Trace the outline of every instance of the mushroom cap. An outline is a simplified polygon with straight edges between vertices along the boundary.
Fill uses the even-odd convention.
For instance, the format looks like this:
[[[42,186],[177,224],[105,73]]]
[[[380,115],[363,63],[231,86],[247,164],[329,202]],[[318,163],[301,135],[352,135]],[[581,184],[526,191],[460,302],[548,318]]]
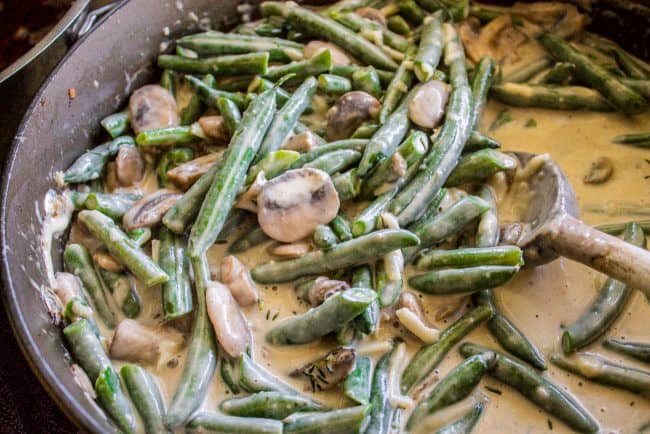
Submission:
[[[130,121],[132,128],[136,134],[145,131],[175,126],[180,125],[180,118],[178,114],[176,102],[174,98],[169,91],[159,85],[153,84],[149,84],[137,89],[131,96],[129,101]]]
[[[206,302],[208,315],[213,326],[219,343],[226,353],[231,357],[236,358],[243,354],[252,343],[252,336],[245,318],[242,313],[229,288],[220,282],[209,281],[206,290]]]
[[[381,108],[381,104],[374,96],[362,91],[351,91],[342,95],[328,111],[327,118],[326,139],[330,141],[344,139],[348,137],[363,123],[369,120],[376,118]]]
[[[445,109],[449,96],[449,89],[446,83],[438,80],[431,80],[418,87],[412,96],[408,104],[408,111],[410,120],[418,126],[431,129],[437,126],[441,121],[445,113]]]
[[[328,224],[338,213],[340,205],[338,194],[329,175],[321,170],[310,168],[304,168],[288,171],[265,184],[258,197],[258,221],[263,231],[272,238],[279,241],[290,243],[300,240],[311,234],[319,224]]]
[[[151,227],[159,223],[164,215],[174,204],[181,196],[176,190],[160,189],[138,200],[124,215],[122,221],[124,228],[130,231],[138,228],[147,227]]]

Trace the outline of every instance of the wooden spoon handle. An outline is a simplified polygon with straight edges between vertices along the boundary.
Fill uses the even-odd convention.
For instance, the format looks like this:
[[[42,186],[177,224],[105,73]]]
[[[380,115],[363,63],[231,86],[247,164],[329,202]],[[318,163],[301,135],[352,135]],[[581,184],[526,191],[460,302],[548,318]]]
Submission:
[[[570,215],[565,214],[555,218],[551,226],[555,228],[548,235],[551,246],[558,254],[579,262],[644,292],[646,296],[650,298],[650,251],[640,248],[597,230]]]

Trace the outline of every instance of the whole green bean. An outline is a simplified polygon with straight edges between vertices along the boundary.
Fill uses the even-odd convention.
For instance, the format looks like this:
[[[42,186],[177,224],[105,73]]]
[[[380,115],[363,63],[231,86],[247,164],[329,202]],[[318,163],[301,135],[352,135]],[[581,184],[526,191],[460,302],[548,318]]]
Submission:
[[[372,137],[376,131],[380,128],[380,124],[370,123],[364,123],[355,130],[350,139],[368,139]]]
[[[79,213],[78,217],[81,222],[85,224],[89,231],[103,243],[114,258],[128,268],[135,277],[148,287],[166,282],[169,278],[163,270],[147,256],[145,252],[131,239],[108,217],[97,211],[90,211],[84,210]]]
[[[347,65],[333,65],[329,73],[349,79],[351,79],[354,72],[358,70],[363,68],[363,66],[351,64]],[[382,86],[388,86],[392,79],[394,78],[395,72],[381,69],[375,69],[380,79]]]
[[[371,411],[370,411],[368,424],[365,432],[379,434],[388,434],[394,409],[390,401],[389,380],[389,369],[392,356],[395,350],[395,346],[381,357],[377,363],[373,376],[370,398]]]
[[[562,335],[561,343],[565,354],[569,354],[587,345],[602,335],[623,311],[633,290],[621,282],[608,278],[602,287],[598,295],[586,312],[574,323],[566,327]],[[636,246],[646,248],[646,238],[642,228],[634,223],[627,225],[624,234],[624,240]]]
[[[94,388],[97,399],[106,412],[113,420],[122,432],[129,434],[134,433],[136,429],[134,416],[127,398],[122,391],[119,378],[112,367],[106,367],[99,375],[94,384]]]
[[[136,146],[133,138],[129,136],[120,136],[110,141],[89,150],[84,153],[74,161],[72,165],[64,172],[63,179],[65,183],[81,183],[100,178],[109,158],[116,155],[122,146]]]
[[[326,408],[315,403],[310,399],[293,394],[272,391],[270,392],[259,392],[252,395],[240,398],[235,398],[222,401],[219,406],[220,410],[229,415],[235,416],[264,418],[281,420],[294,413],[299,412],[322,411]]]
[[[176,126],[139,132],[135,139],[138,146],[142,147],[165,146],[178,146],[197,142],[202,140],[201,136],[196,134],[200,131],[198,131],[191,126]]]
[[[303,167],[318,169],[323,171],[331,175],[338,173],[352,166],[360,160],[363,154],[355,150],[347,149],[341,149],[341,150],[330,152],[319,157],[310,162],[306,163]]]
[[[209,86],[202,80],[196,77],[189,75],[185,75],[185,79],[196,92],[196,93],[208,107],[218,107],[218,102],[219,98],[226,98],[232,101],[240,109],[244,109],[246,102],[244,95],[238,92],[229,92],[222,90],[215,89]]]
[[[629,134],[621,135],[614,137],[611,141],[614,143],[626,144],[637,147],[644,148],[650,148],[650,131],[649,133]]]
[[[220,359],[220,374],[221,378],[227,387],[229,391],[236,395],[241,392],[239,385],[239,364],[236,360],[232,360],[226,357],[222,355]]]
[[[592,89],[580,86],[558,86],[536,85],[513,83],[502,83],[491,86],[491,95],[498,100],[507,104],[520,107],[535,107],[559,110],[579,110],[602,111],[613,111],[613,106],[600,93]]]
[[[410,65],[412,63],[409,59],[405,59],[399,66],[393,77],[388,85],[382,102],[382,106],[380,110],[379,119],[380,124],[384,124],[388,120],[390,116],[396,109],[411,87],[414,75]]]
[[[343,216],[339,214],[330,222],[330,226],[336,235],[339,241],[350,241],[353,237],[351,230],[350,225],[347,219]]]
[[[238,128],[233,135],[221,169],[217,172],[207,193],[192,229],[188,244],[188,252],[191,257],[196,257],[203,253],[215,242],[234,203],[237,193],[244,184],[248,168],[253,160],[270,125],[275,113],[275,94],[273,89],[265,92],[254,99],[247,109]]]
[[[380,320],[380,307],[377,299],[374,299],[362,313],[352,320],[353,325],[358,332],[368,335],[374,333],[379,326]],[[362,265],[362,266],[355,268],[352,275],[351,284],[354,287],[359,287],[371,289],[375,289],[373,284],[372,269],[367,265]]]
[[[417,26],[421,25],[428,13],[420,7],[415,0],[397,0],[396,5],[398,6],[400,15],[404,17],[411,23]]]
[[[293,317],[274,327],[266,335],[267,342],[277,345],[288,345],[308,343],[336,330],[342,325],[353,319],[367,308],[376,298],[376,293],[370,289],[362,288],[352,288],[342,292],[338,293],[326,299],[324,303],[301,315]]]
[[[325,93],[330,94],[338,95],[343,94],[352,90],[352,84],[350,80],[344,77],[332,74],[320,74],[318,77],[318,89]]]
[[[418,270],[428,270],[437,268],[456,267],[469,267],[483,265],[500,265],[519,266],[523,265],[523,257],[521,249],[515,246],[497,246],[493,247],[464,248],[453,250],[432,250],[420,256],[416,265]]]
[[[467,397],[475,388],[488,370],[491,369],[496,361],[496,355],[491,352],[486,352],[469,357],[454,368],[443,378],[439,381],[425,399],[418,403],[410,417],[407,423],[407,429],[413,429],[414,425],[422,420],[423,418],[437,410],[455,403]]]
[[[352,75],[352,85],[353,89],[365,92],[377,98],[379,98],[382,92],[379,76],[374,68],[370,66],[366,68],[356,70]]]
[[[120,370],[120,374],[125,384],[132,401],[141,417],[147,434],[162,434],[171,432],[165,426],[163,421],[165,410],[161,395],[157,385],[152,377],[146,370],[139,366],[131,364],[125,364]]]
[[[560,37],[542,32],[536,39],[559,61],[571,63],[575,65],[575,74],[578,79],[592,86],[601,93],[619,110],[627,114],[634,114],[642,112],[646,106],[646,102],[643,97],[622,83],[613,75],[590,59],[585,55],[581,53]]]
[[[472,80],[472,130],[478,130],[480,121],[486,104],[489,91],[492,85],[497,66],[495,59],[490,56],[484,56],[479,61],[475,69],[474,76]]]
[[[224,33],[216,31],[209,31],[207,32],[190,35],[178,39],[177,42],[180,46],[188,48],[203,56],[265,52],[269,52],[269,61],[283,61],[290,60],[301,54],[303,49],[302,44],[284,39],[249,35],[237,35],[230,33]]]
[[[311,413],[298,413],[291,416],[285,420],[284,429],[283,434],[357,434],[362,427],[371,406],[358,406],[325,412]]]
[[[178,72],[192,74],[235,75],[248,75],[264,74],[268,71],[269,53],[265,52],[257,52],[237,55],[227,55],[215,57],[208,57],[197,59],[192,59],[180,56],[163,54],[159,55],[157,63],[160,68],[168,69]]]
[[[604,347],[617,352],[637,359],[646,362],[650,363],[650,344],[635,342],[630,342],[609,338],[604,340],[602,344]]]
[[[423,24],[419,47],[414,59],[414,73],[421,82],[425,82],[432,78],[434,72],[440,60],[443,46],[443,37],[442,26],[443,14],[440,11],[425,18]]]
[[[471,343],[466,343],[461,346],[460,351],[463,356],[467,357],[486,352],[492,352],[496,354],[496,361],[494,367],[488,372],[493,377],[517,390],[535,404],[550,414],[561,420],[578,432],[595,432],[599,429],[596,420],[569,394],[551,382],[523,363],[509,357],[492,349]]]
[[[528,81],[529,84],[565,84],[571,77],[575,70],[575,64],[564,62],[559,62],[552,67],[537,74]]]
[[[102,119],[100,123],[109,135],[114,139],[119,136],[123,135],[129,130],[130,126],[129,111],[124,109],[123,111],[112,114]]]
[[[111,367],[111,363],[106,354],[102,345],[91,324],[88,320],[82,318],[63,328],[63,334],[68,347],[72,354],[74,359],[81,367],[93,384],[105,369]]]
[[[186,254],[186,244],[183,236],[174,234],[168,228],[161,228],[159,235],[160,242],[159,253],[159,261],[160,267],[169,275],[169,280],[162,285],[162,294],[164,318],[168,320],[174,319],[185,315],[193,311],[192,292],[189,276],[189,263]]]
[[[577,353],[568,358],[557,354],[551,357],[551,361],[559,367],[565,370],[597,383],[622,389],[645,396],[650,396],[650,372],[614,363],[599,356],[585,353]]]
[[[407,21],[403,17],[399,15],[391,15],[387,20],[387,25],[388,29],[396,33],[404,36],[408,36],[411,32],[411,28]]]
[[[636,79],[620,78],[621,82],[635,91],[646,98],[646,99],[650,99],[650,79],[643,79],[645,80]]]
[[[325,252],[319,251],[310,252],[299,258],[279,262],[263,264],[256,267],[251,271],[253,278],[261,283],[287,282],[306,275],[323,273],[337,269],[350,267],[368,262],[394,250],[418,245],[419,241],[418,237],[406,230],[380,230],[351,240],[340,243],[330,250]]]
[[[363,17],[353,12],[332,12],[328,14],[330,18],[358,34],[375,43],[380,46],[385,45],[403,53],[411,48],[410,42],[402,36],[390,30],[386,27],[372,20]],[[378,42],[377,34],[381,35]]]
[[[140,195],[134,194],[112,194],[89,192],[84,202],[84,207],[89,210],[96,210],[117,221],[120,221],[124,215],[140,197]]]
[[[478,151],[462,156],[458,162],[457,166],[450,174],[445,184],[447,186],[456,186],[467,183],[484,181],[498,172],[512,170],[516,168],[518,163],[516,158],[504,153],[491,149],[483,149]]]
[[[464,152],[472,152],[484,149],[497,149],[501,147],[500,143],[492,138],[485,135],[477,131],[473,131],[470,135],[463,149]]]
[[[329,153],[341,150],[353,150],[358,152],[362,152],[368,143],[368,139],[343,139],[345,140],[336,141],[325,144],[303,154],[289,167],[289,170],[304,167],[307,163],[311,162],[320,157]]]
[[[230,434],[283,434],[283,426],[282,422],[276,420],[259,418],[239,417],[223,415],[215,412],[199,411],[187,424],[187,430],[191,433],[207,433]]]
[[[502,82],[515,83],[521,83],[530,80],[532,77],[550,67],[553,63],[549,57],[544,56],[536,60],[521,62],[523,65],[503,77]]]
[[[315,81],[309,84],[315,89],[316,84],[314,76],[324,73],[330,72],[332,65],[332,56],[330,50],[326,49],[317,54],[309,59],[293,62],[288,64],[270,67],[263,77],[273,82],[277,81],[289,74],[296,74],[288,80],[288,83],[300,82],[310,78]]]
[[[358,237],[369,233],[374,230],[377,225],[377,220],[381,214],[385,211],[388,205],[394,196],[396,191],[391,190],[376,198],[369,206],[362,210],[352,223],[352,228],[351,228],[353,236]]]
[[[319,248],[323,250],[328,250],[335,246],[338,240],[336,236],[333,231],[329,226],[325,225],[320,225],[316,227],[313,236],[313,241],[315,245]]]
[[[460,294],[468,294],[476,292],[486,288],[494,288],[502,285],[508,282],[519,270],[520,266],[483,265],[473,267],[458,269],[445,269],[433,271],[425,274],[414,276],[409,279],[409,285],[421,292],[437,295]]]
[[[243,252],[253,247],[263,243],[271,239],[259,226],[254,229],[250,231],[245,232],[241,237],[234,241],[229,247],[228,252],[232,254],[239,253]]]
[[[357,355],[354,368],[346,377],[343,384],[343,392],[347,397],[361,405],[367,405],[370,400],[372,381],[372,362],[370,358],[365,356],[358,356]]]
[[[468,412],[459,419],[437,430],[434,434],[470,434],[480,417],[485,407],[484,403],[480,402],[475,405],[473,409]]]
[[[173,429],[187,422],[203,401],[213,376],[217,360],[217,350],[214,333],[207,314],[205,295],[206,289],[210,276],[206,255],[201,255],[200,257],[192,259],[192,265],[195,283],[196,299],[196,306],[194,310],[194,323],[191,338],[184,368],[181,378],[165,417],[165,425],[169,428]]]
[[[79,278],[85,291],[91,299],[94,309],[107,327],[114,328],[116,324],[116,319],[114,310],[109,302],[108,293],[108,288],[96,269],[89,252],[87,248],[80,244],[70,244],[66,246],[63,254],[66,269],[68,270]]]
[[[431,344],[423,346],[410,361],[403,373],[401,379],[401,391],[406,394],[413,391],[414,387],[427,379],[452,347],[471,331],[484,321],[488,320],[493,316],[493,312],[488,306],[479,306],[466,313],[460,318],[440,333],[437,341]]]
[[[235,103],[231,100],[225,97],[217,98],[217,108],[223,117],[227,127],[229,133],[232,137],[238,126],[241,121],[241,113],[239,109]]]

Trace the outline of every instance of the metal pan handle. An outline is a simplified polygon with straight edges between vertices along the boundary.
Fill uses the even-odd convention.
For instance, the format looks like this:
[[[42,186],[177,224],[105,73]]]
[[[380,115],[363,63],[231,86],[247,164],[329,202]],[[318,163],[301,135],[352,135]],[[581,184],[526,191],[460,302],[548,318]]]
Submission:
[[[91,30],[96,23],[105,15],[112,11],[120,2],[119,0],[116,1],[113,1],[90,11],[85,12],[81,14],[72,26],[70,26],[66,32],[65,39],[69,47]]]

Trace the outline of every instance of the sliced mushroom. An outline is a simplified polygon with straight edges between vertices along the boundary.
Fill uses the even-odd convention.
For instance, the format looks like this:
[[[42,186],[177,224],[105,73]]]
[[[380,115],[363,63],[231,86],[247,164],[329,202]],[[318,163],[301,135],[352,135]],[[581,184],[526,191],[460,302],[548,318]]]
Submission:
[[[311,243],[306,241],[299,241],[294,243],[286,244],[281,244],[273,246],[269,248],[269,252],[275,256],[279,256],[285,258],[295,258],[303,256],[311,250]]]
[[[309,152],[317,146],[317,141],[314,133],[310,131],[305,131],[305,132],[295,135],[289,138],[283,145],[283,149],[296,151],[299,152]]]
[[[258,197],[258,221],[262,229],[269,237],[282,242],[291,243],[302,239],[311,234],[319,224],[327,224],[337,216],[340,204],[338,194],[328,174],[320,170],[311,168],[304,168],[288,171],[266,183]]]
[[[161,343],[162,339],[159,334],[142,325],[136,321],[129,319],[123,319],[116,328],[114,336],[110,346],[109,353],[110,357],[115,359],[153,365],[157,364],[161,351]]]
[[[396,309],[407,308],[419,317],[424,320],[425,318],[424,312],[422,308],[421,302],[417,296],[411,292],[406,291],[401,293],[396,304]]]
[[[104,182],[105,188],[108,192],[113,192],[121,187],[117,177],[117,165],[115,161],[106,163]]]
[[[64,306],[73,298],[82,294],[83,294],[81,283],[78,277],[70,273],[64,272],[57,272],[55,275],[56,286],[52,289],[60,301],[62,306]]]
[[[589,171],[582,180],[586,184],[600,184],[605,182],[610,179],[613,173],[613,163],[611,159],[603,156],[594,161],[591,166]]]
[[[222,156],[223,152],[214,152],[194,159],[173,168],[167,171],[168,178],[178,187],[183,190],[187,190],[197,180],[212,167],[215,162]]]
[[[253,183],[244,194],[241,195],[237,201],[234,206],[237,208],[244,209],[252,212],[256,214],[258,209],[257,202],[257,198],[263,187],[267,181],[264,172],[260,171],[257,175]]]
[[[332,64],[335,66],[344,66],[353,63],[352,56],[336,45],[329,42],[319,41],[311,41],[303,48],[303,56],[305,59],[309,59],[317,55],[325,49],[329,49],[332,57]]]
[[[401,324],[410,332],[424,342],[430,344],[437,340],[439,333],[437,329],[429,326],[417,296],[409,292],[403,292],[400,297],[396,306],[395,314]]]
[[[390,181],[394,180],[401,177],[405,176],[408,166],[407,162],[404,158],[399,152],[395,152],[391,157],[390,166],[391,176]]]
[[[361,124],[377,117],[381,107],[381,103],[375,98],[366,92],[358,91],[351,91],[341,96],[336,102],[334,106],[328,110],[327,116],[326,139],[330,141],[338,140],[348,138]]]
[[[258,291],[256,286],[250,275],[249,271],[242,262],[233,255],[229,255],[222,259],[220,269],[220,277],[223,282],[230,290],[235,299],[240,306],[245,307],[257,303],[259,299]]]
[[[441,81],[435,80],[431,80],[421,85],[420,85],[412,96],[408,104],[408,112],[410,120],[420,127],[432,129],[441,123],[445,110],[449,96],[449,88],[447,84]]]
[[[354,367],[356,359],[356,351],[352,348],[346,348],[340,347],[330,352],[323,357],[291,372],[290,376],[298,378],[303,378],[306,382],[306,389],[315,392],[332,388],[344,380]]]
[[[565,38],[569,38],[581,32],[589,22],[587,15],[581,14],[575,6],[569,3],[555,2],[538,2],[526,3],[518,2],[513,5],[511,10],[514,15],[522,16],[532,22],[540,25],[546,30],[556,34]]]
[[[116,168],[116,177],[120,186],[125,187],[130,187],[142,180],[145,174],[145,162],[137,148],[129,146],[119,148],[119,150],[115,160]]]
[[[337,293],[349,289],[348,283],[344,281],[328,279],[328,278],[322,276],[317,278],[314,284],[309,289],[305,295],[305,297],[311,306],[315,307],[323,303],[328,298]]]
[[[527,35],[513,25],[511,14],[504,14],[492,20],[487,24],[481,28],[477,19],[469,19],[465,21],[460,25],[459,32],[468,56],[472,61],[477,62],[484,56],[489,55],[495,57],[498,62],[502,64],[512,63],[519,59],[515,51],[517,47],[528,40]]]
[[[95,263],[101,268],[108,271],[115,272],[119,272],[123,270],[123,265],[114,259],[112,255],[105,251],[97,251],[92,254],[92,258]]]
[[[217,115],[212,115],[210,116],[204,116],[198,119],[198,122],[203,132],[207,137],[215,140],[221,142],[228,142],[230,138],[230,135],[223,116]]]
[[[144,227],[151,227],[157,225],[165,214],[181,196],[178,192],[166,189],[160,189],[146,196],[139,200],[127,211],[123,217],[123,226],[128,231]]]
[[[379,10],[375,8],[369,7],[363,7],[356,10],[355,12],[362,17],[376,22],[380,24],[385,27],[387,23],[385,15]]]
[[[226,353],[232,358],[236,358],[242,355],[251,346],[252,340],[252,336],[247,322],[229,288],[220,282],[210,281],[207,286],[206,293],[206,299],[207,311],[216,334],[218,342]]]
[[[136,134],[145,131],[175,126],[180,125],[180,120],[175,99],[166,89],[158,85],[150,84],[137,89],[131,96],[129,101],[130,119],[131,126]]]
[[[464,310],[464,308],[469,300],[470,296],[461,296],[457,297],[449,297],[449,300],[444,303],[438,307],[435,312],[435,321],[441,321],[447,319],[451,317],[455,317],[461,314]]]
[[[524,229],[521,223],[509,223],[504,225],[500,229],[499,245],[516,245],[524,231]]]

